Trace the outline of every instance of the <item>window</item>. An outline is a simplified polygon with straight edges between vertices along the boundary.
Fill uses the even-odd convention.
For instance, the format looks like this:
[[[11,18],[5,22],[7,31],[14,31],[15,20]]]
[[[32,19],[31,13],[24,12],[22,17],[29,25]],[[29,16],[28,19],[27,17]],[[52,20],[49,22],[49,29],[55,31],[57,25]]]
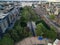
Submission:
[[[8,26],[7,20],[5,18],[1,23],[1,28],[4,33],[5,31]]]
[[[1,29],[4,30],[5,28],[3,22],[1,24]]]
[[[8,27],[7,26],[7,22],[6,17],[3,21],[4,28]]]
[[[4,20],[5,28],[9,27],[8,26],[7,19]]]
[[[10,24],[9,17],[8,15],[7,19],[8,25]]]
[[[12,14],[10,12],[9,17],[10,24],[12,21]]]
[[[11,24],[11,20],[10,16],[11,16],[10,13],[8,17]]]
[[[0,23],[0,30],[2,30],[1,25]]]

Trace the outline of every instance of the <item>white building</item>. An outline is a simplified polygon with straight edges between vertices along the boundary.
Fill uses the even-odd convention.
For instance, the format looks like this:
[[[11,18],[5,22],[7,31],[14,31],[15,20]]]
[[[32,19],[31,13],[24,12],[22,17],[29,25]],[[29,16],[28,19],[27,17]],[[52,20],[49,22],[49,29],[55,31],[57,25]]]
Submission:
[[[21,5],[22,7],[27,6],[32,6],[33,3],[31,2],[21,2]]]
[[[22,7],[27,6],[32,6],[32,4],[36,4],[34,5],[41,3],[38,1],[23,1],[22,3],[21,1],[21,5]]]
[[[59,11],[59,10],[56,6],[56,11],[53,13],[56,15],[58,15]]]
[[[58,39],[56,39],[53,44],[54,45],[60,45],[60,40]]]
[[[52,45],[52,43],[48,43],[48,45]]]

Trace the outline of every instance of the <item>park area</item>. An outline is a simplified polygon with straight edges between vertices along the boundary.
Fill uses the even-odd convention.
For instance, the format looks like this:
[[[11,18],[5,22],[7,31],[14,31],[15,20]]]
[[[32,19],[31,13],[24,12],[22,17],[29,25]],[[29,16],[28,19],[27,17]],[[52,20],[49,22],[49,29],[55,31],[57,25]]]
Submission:
[[[20,9],[20,16],[21,16],[19,20],[17,20],[13,28],[8,30],[7,33],[5,33],[3,37],[0,41],[0,45],[29,45],[42,44],[46,44],[47,43],[45,38],[50,39],[54,41],[56,39],[57,35],[55,31],[55,28],[53,27],[49,27],[42,19],[41,20],[39,16],[37,16],[37,15],[32,8],[33,7],[24,7]],[[36,32],[36,37],[33,37],[32,33],[28,27],[27,26],[27,22],[32,22],[30,21],[34,21],[36,25],[35,34]],[[39,41],[41,40],[38,40],[38,36],[42,36],[43,38],[43,40]]]

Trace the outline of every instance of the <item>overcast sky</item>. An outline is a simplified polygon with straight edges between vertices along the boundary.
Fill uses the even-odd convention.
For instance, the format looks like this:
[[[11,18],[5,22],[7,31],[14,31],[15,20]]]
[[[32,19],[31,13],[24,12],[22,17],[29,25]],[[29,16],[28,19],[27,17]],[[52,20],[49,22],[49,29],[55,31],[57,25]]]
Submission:
[[[1,1],[49,1],[56,2],[60,2],[60,0],[0,0]]]

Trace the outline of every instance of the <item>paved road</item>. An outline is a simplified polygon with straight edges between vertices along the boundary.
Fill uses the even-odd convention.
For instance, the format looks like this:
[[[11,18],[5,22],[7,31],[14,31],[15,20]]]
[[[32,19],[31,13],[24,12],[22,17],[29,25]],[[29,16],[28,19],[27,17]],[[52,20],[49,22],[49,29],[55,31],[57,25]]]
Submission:
[[[37,7],[34,9],[35,11],[38,15],[38,16],[42,17],[42,18],[49,26],[53,26],[57,29],[55,30],[60,33],[60,27],[59,27],[47,17],[47,13],[45,9],[41,7]]]

